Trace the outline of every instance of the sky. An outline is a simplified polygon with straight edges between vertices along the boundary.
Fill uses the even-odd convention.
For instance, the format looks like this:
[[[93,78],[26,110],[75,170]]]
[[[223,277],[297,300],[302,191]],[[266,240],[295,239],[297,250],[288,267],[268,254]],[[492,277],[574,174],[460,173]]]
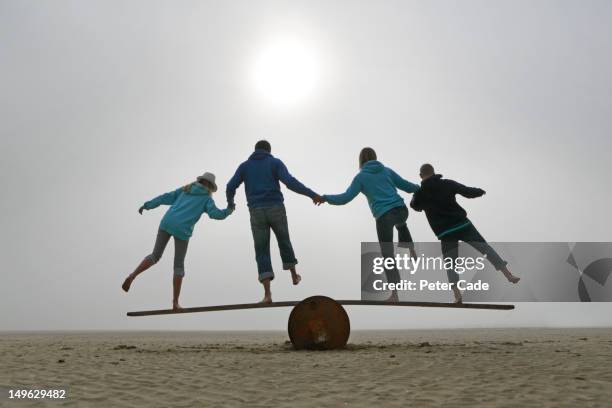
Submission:
[[[125,311],[170,307],[173,249],[170,244],[162,261],[137,279],[128,295],[119,289],[123,279],[152,249],[163,207],[140,215],[136,212],[144,201],[188,183],[207,170],[215,173],[220,187],[214,198],[224,208],[224,185],[261,137],[271,141],[272,153],[283,160],[293,175],[320,194],[344,192],[357,171],[358,152],[366,145],[375,148],[381,161],[409,180],[418,182],[418,166],[429,161],[445,176],[487,190],[485,198],[461,202],[482,234],[490,241],[610,241],[610,236],[612,96],[612,3],[605,1],[230,1],[58,1],[0,0],[0,223],[0,254],[3,282],[0,286],[0,330],[210,330],[284,330],[289,309],[142,318],[126,318]],[[344,207],[314,206],[309,199],[284,190],[289,224],[303,282],[293,288],[273,242],[275,300],[298,300],[318,293],[341,299],[360,297],[360,241],[376,241],[375,224],[363,195]],[[224,222],[202,218],[188,247],[182,306],[255,302],[261,298],[244,190],[237,194],[237,211]],[[461,311],[350,307],[352,326],[359,329],[536,326],[540,327],[612,325],[610,304],[520,304],[513,312]],[[292,71],[286,86],[303,85],[298,100],[280,100],[260,83],[282,76],[286,67]],[[436,241],[423,215],[411,211],[407,222],[416,241]],[[281,60],[266,60],[261,78],[262,55],[279,47],[297,47],[298,67]],[[538,271],[514,271],[519,275]]]

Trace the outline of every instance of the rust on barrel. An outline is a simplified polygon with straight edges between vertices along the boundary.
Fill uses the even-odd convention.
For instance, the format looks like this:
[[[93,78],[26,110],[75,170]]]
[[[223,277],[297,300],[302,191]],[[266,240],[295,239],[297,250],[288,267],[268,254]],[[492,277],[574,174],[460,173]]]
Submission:
[[[350,322],[347,313],[340,303],[326,296],[313,296],[303,300],[292,309],[289,319],[288,326],[288,331],[290,339],[295,349],[324,350],[329,350],[343,348],[347,343],[350,333]]]

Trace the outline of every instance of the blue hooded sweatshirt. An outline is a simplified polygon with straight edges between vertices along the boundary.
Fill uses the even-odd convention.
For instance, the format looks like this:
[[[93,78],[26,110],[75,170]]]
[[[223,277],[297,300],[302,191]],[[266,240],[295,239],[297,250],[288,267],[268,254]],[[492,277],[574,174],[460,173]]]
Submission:
[[[196,182],[194,182],[186,189],[182,187],[174,191],[159,196],[145,203],[143,208],[150,210],[162,205],[169,205],[171,206],[162,219],[160,224],[160,228],[175,237],[184,240],[188,240],[192,235],[194,226],[199,220],[203,213],[207,213],[211,219],[216,219],[220,220],[224,219],[231,214],[232,210],[228,209],[221,210],[217,208],[207,188]]]
[[[240,165],[233,176],[228,183],[226,189],[227,202],[230,207],[234,206],[234,199],[237,188],[244,182],[247,201],[249,208],[259,208],[276,206],[283,203],[284,199],[280,189],[279,180],[291,190],[299,194],[314,198],[317,194],[305,186],[291,175],[282,161],[263,149],[256,149],[247,160]]]
[[[372,160],[365,163],[360,171],[354,178],[351,184],[344,193],[335,195],[324,195],[323,197],[329,204],[336,205],[343,205],[349,202],[353,199],[361,192],[366,196],[373,215],[376,219],[395,207],[405,205],[404,201],[397,192],[396,187],[410,194],[420,189],[419,186],[405,180],[391,169],[386,167],[381,162]]]

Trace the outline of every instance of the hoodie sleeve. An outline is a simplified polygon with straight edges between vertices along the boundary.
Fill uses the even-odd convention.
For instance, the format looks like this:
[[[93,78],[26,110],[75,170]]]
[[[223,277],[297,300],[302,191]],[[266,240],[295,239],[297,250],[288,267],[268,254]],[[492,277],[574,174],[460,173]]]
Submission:
[[[180,188],[174,191],[166,193],[144,203],[144,209],[150,210],[155,208],[161,205],[171,205],[174,203],[181,193],[182,189]]]
[[[472,187],[468,187],[462,184],[452,180],[448,180],[452,188],[455,193],[468,198],[476,198],[481,196],[485,194],[485,192],[483,189]]]
[[[230,208],[224,209],[223,210],[216,207],[214,200],[211,197],[206,204],[205,211],[211,219],[222,220],[226,218],[234,211]]]
[[[289,173],[287,168],[281,160],[277,159],[276,171],[278,179],[290,189],[296,193],[307,196],[313,198],[318,195],[313,191],[305,186],[295,178]]]
[[[392,181],[397,188],[408,193],[413,193],[419,190],[420,186],[412,183],[404,179],[391,169],[387,168],[390,174]]]
[[[331,195],[324,195],[323,197],[329,204],[336,205],[342,205],[346,204],[355,198],[361,191],[361,183],[356,175],[352,182],[348,188],[345,192],[341,194]]]
[[[228,206],[232,207],[236,205],[235,204],[234,199],[237,188],[242,184],[243,180],[243,164],[241,164],[236,171],[234,175],[227,184],[226,189],[226,195]]]
[[[420,191],[416,191],[413,195],[413,196],[410,203],[410,207],[416,211],[420,213],[423,209],[422,202],[422,196],[421,198],[422,193]]]

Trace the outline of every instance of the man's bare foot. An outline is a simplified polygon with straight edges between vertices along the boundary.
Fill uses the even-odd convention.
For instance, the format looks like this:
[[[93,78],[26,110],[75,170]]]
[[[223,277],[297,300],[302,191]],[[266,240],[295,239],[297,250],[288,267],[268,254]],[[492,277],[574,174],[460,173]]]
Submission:
[[[520,277],[517,277],[513,275],[509,275],[511,276],[506,276],[507,280],[512,283],[515,284],[519,282],[520,281]]]
[[[292,277],[293,285],[298,285],[301,281],[301,275],[300,275],[296,273],[292,273]]]
[[[130,274],[124,281],[122,285],[122,289],[126,292],[128,292],[130,288],[134,278],[130,277],[132,276]]]
[[[271,294],[267,294],[269,295],[265,295],[264,297],[259,303],[265,304],[269,304],[272,303],[272,299]]]
[[[455,299],[455,303],[460,304],[462,303],[462,297],[461,292],[454,284],[452,288],[452,289]]]
[[[520,280],[520,278],[513,275],[507,267],[501,269],[502,274],[505,276],[508,281],[514,284],[518,283]]]
[[[173,301],[173,307],[172,307],[174,311],[177,311],[182,309],[183,308],[179,305],[178,301]]]

